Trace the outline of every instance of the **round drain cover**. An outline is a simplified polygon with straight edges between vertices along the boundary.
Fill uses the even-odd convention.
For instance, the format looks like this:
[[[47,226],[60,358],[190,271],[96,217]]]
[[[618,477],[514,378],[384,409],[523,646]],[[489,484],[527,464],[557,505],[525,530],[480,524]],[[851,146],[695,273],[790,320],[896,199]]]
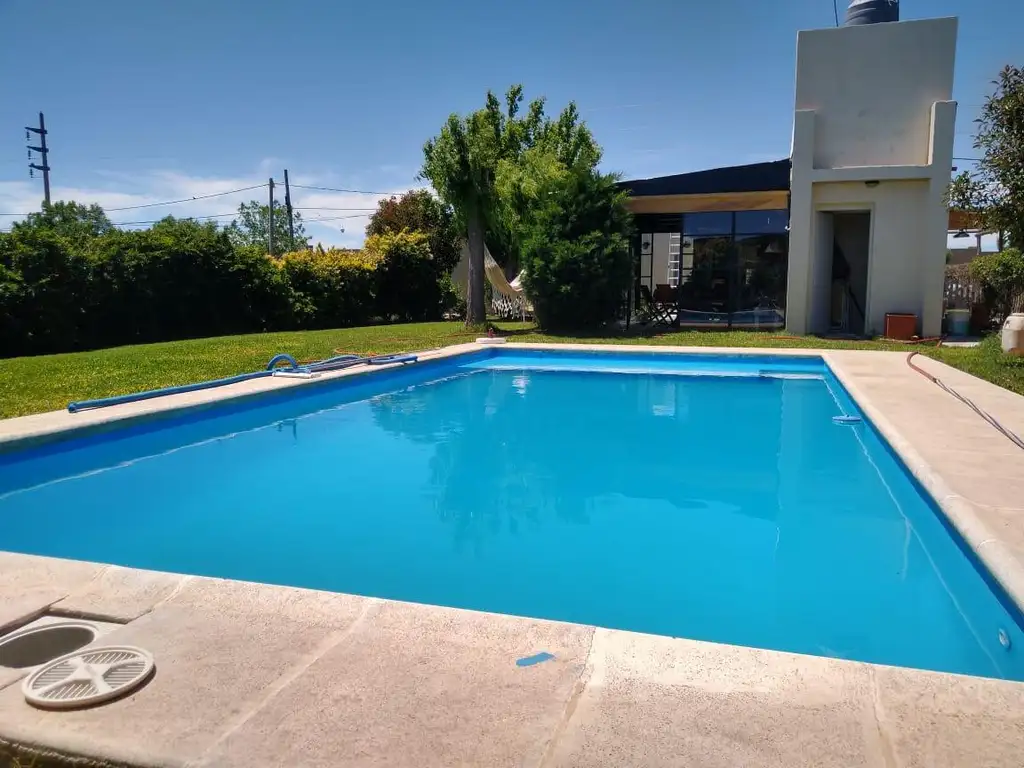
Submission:
[[[69,709],[89,706],[108,701],[131,692],[145,681],[154,669],[154,659],[147,651],[131,646],[108,646],[70,653],[53,660],[36,670],[23,681],[22,689],[27,701],[34,706],[51,709]]]

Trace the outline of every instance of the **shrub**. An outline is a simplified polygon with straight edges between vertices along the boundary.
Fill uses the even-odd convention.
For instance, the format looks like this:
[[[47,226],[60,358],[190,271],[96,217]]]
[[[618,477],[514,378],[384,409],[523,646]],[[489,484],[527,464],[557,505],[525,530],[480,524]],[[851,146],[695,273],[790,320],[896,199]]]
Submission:
[[[214,225],[167,218],[149,230],[124,232],[111,229],[70,238],[41,216],[32,223],[20,225],[9,235],[0,235],[0,355],[41,354],[124,344],[259,331],[289,326],[293,322],[289,287],[277,268],[260,253],[232,247],[225,234]]]
[[[525,291],[532,303],[538,324],[546,330],[568,330],[600,327],[616,318],[633,276],[628,244],[633,221],[625,205],[626,194],[617,189],[615,177],[586,169],[573,170],[554,180],[546,194],[540,196],[523,227],[522,246]]]
[[[378,310],[385,320],[403,322],[433,320],[440,318],[445,308],[441,281],[448,276],[448,272],[440,269],[430,250],[429,238],[426,233],[404,230],[397,233],[388,233],[368,236],[364,247],[367,253],[376,256]]]
[[[335,249],[300,250],[272,259],[259,247],[232,244],[227,233],[213,223],[167,217],[148,230],[120,231],[111,226],[99,208],[61,202],[15,225],[10,233],[0,233],[0,356],[49,353],[126,344],[286,329],[346,327],[384,320],[419,320],[440,318],[457,300],[445,259],[439,260],[431,249],[431,235],[412,231],[387,232],[370,237],[366,251]],[[432,216],[448,215],[429,195],[416,204]]]
[[[981,254],[970,263],[970,274],[981,284],[986,303],[999,314],[1003,316],[1011,313],[1024,311],[1024,255],[1019,249],[1011,248],[997,253]]]
[[[379,260],[376,255],[362,251],[331,248],[327,250],[318,248],[291,252],[272,262],[280,269],[292,294],[293,318],[297,327],[315,329],[360,325],[371,322],[376,317],[376,269]]]
[[[99,344],[135,343],[266,330],[283,323],[289,312],[285,287],[273,266],[251,250],[233,248],[225,233],[211,223],[200,224],[192,220],[165,219],[149,230],[133,232],[114,232],[93,241],[92,250],[95,278],[94,343]]]
[[[5,354],[47,353],[82,348],[90,343],[86,332],[92,280],[90,262],[82,253],[72,248],[66,239],[52,230],[23,227],[0,240],[0,292],[4,347],[0,351]]]

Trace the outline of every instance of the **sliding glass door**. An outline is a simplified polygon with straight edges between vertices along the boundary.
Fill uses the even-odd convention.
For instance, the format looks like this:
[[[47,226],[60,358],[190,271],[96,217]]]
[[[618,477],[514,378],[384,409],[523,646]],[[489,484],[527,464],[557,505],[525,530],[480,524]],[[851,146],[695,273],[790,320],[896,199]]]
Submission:
[[[636,307],[649,307],[658,321],[681,327],[704,328],[750,328],[771,329],[784,327],[788,245],[786,210],[719,212],[637,216]]]

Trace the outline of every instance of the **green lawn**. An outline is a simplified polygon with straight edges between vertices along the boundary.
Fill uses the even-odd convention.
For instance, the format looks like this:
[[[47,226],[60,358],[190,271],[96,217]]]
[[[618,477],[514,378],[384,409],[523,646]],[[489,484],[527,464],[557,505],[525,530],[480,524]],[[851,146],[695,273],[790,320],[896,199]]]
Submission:
[[[336,352],[379,354],[426,349],[470,341],[481,333],[466,330],[460,322],[397,325],[321,331],[246,335],[123,347],[89,352],[0,360],[0,417],[4,418],[63,408],[72,400],[89,399],[194,382],[261,369],[275,353],[285,352],[302,361],[325,358]],[[517,341],[612,343],[709,346],[840,348],[905,350],[915,349],[1024,395],[1024,359],[1002,358],[995,336],[976,349],[940,348],[927,345],[911,346],[879,341],[857,342],[826,340],[814,337],[790,338],[766,333],[685,331],[650,334],[625,334],[596,337],[568,337],[543,335],[524,323],[497,323],[499,332]]]

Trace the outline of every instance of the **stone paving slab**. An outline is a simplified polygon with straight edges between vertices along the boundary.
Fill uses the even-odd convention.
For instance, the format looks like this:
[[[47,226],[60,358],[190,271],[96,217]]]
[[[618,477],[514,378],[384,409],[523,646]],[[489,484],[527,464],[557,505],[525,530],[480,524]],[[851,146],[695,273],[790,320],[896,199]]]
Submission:
[[[0,552],[0,632],[25,623],[41,614],[51,606],[77,590],[85,588],[104,571],[105,566],[93,563]]]
[[[245,768],[256,764],[317,766],[380,765],[419,767],[459,765],[504,766],[539,765],[551,739],[556,736],[563,713],[584,668],[593,631],[591,627],[387,601],[350,639],[327,652],[289,687],[204,758],[203,765]],[[517,666],[517,660],[549,652],[554,658],[528,666]]]
[[[27,744],[43,744],[67,753],[140,765],[179,766],[197,759],[221,738],[340,639],[359,618],[379,603],[360,597],[197,577],[151,612],[103,638],[101,643],[138,645],[152,652],[156,660],[156,674],[146,686],[125,698],[97,708],[65,712],[45,712],[26,705],[18,684],[0,690],[0,737]]]
[[[869,666],[827,659],[598,629],[595,637],[588,682],[550,759],[550,766],[694,766],[851,767],[886,764],[872,706]]]
[[[191,577],[111,565],[104,568],[95,578],[73,591],[66,597],[53,604],[52,610],[65,614],[127,623],[145,614],[184,586]]]
[[[890,764],[908,768],[995,768],[1024,765],[1024,684],[965,676],[926,673],[901,668],[873,666],[871,672],[874,682],[876,706],[883,733],[889,746]]]

